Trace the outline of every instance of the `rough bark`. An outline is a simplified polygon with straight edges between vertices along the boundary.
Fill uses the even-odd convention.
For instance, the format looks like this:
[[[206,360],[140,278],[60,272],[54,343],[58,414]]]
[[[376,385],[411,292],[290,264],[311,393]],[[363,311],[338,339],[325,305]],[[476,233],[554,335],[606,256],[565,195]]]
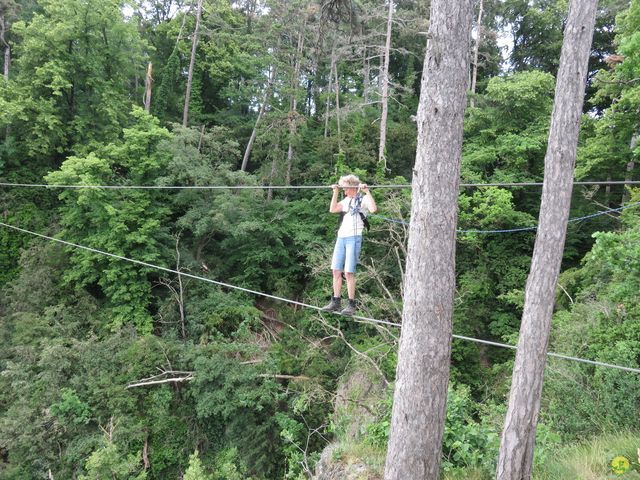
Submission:
[[[385,480],[430,480],[439,478],[443,429],[445,420],[451,346],[453,303],[455,287],[455,248],[460,162],[470,56],[470,38],[472,18],[472,0],[452,2],[448,0],[433,0],[431,7],[429,37],[424,64],[420,101],[418,109],[418,145],[412,185],[412,204],[406,267],[403,322],[399,351],[391,428],[385,468]]]
[[[563,253],[572,189],[572,183],[588,66],[588,62],[595,21],[597,0],[571,0],[563,42],[547,151],[539,223],[530,272],[525,289],[525,302],[513,374],[508,409],[503,430],[496,479],[501,480],[522,480],[531,478],[536,428],[539,412],[551,318],[553,311],[557,281]]]
[[[383,62],[381,74],[381,99],[382,107],[380,123],[379,153],[378,158],[378,162],[383,164],[385,172],[387,167],[386,154],[386,138],[388,110],[389,84],[389,68],[391,41],[393,14],[394,5],[393,0],[388,0],[388,12],[387,23],[386,40],[383,55]]]
[[[479,11],[476,26],[476,39],[475,41],[472,68],[471,88],[470,88],[472,95],[470,101],[471,107],[474,107],[475,103],[474,95],[476,91],[477,75],[478,66],[479,50],[481,42],[482,36],[482,29],[483,7],[483,0],[480,0],[479,7]]]
[[[192,48],[186,88],[183,116],[183,127],[187,127],[188,125],[189,105],[192,86],[193,74],[195,63],[196,51],[198,42],[200,22],[202,10],[203,0],[198,0],[196,15],[196,23],[193,35],[192,44]]]

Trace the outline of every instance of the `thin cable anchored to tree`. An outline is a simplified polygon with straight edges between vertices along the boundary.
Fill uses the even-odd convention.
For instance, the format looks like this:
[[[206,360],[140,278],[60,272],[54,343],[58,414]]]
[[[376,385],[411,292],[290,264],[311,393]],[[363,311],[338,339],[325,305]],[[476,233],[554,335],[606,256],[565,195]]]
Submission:
[[[45,235],[5,223],[0,222],[0,226],[68,246],[81,249],[143,266],[210,283],[223,287],[299,306],[321,312],[321,307],[319,307],[294,300],[223,282],[157,265],[119,255]],[[546,353],[550,357],[578,362],[600,367],[616,369],[640,374],[640,369],[575,357],[551,352]],[[455,339],[508,349],[517,350],[516,346],[508,344],[454,334],[451,336]],[[347,318],[352,318],[359,323],[363,323],[401,328],[401,324],[362,316],[355,315]]]
[[[534,231],[538,229],[538,225],[533,225],[535,226],[512,228],[514,229],[482,230],[476,230],[472,229],[468,230],[460,229],[457,230],[458,233],[472,233],[483,234],[506,233],[512,233],[530,231]],[[570,218],[567,222],[574,223],[588,219],[621,211],[630,208],[640,206],[640,202],[636,202],[620,207],[601,211],[580,217]],[[408,221],[390,218],[374,214],[370,214],[369,217],[376,218],[392,223],[396,223],[404,225],[409,225]]]

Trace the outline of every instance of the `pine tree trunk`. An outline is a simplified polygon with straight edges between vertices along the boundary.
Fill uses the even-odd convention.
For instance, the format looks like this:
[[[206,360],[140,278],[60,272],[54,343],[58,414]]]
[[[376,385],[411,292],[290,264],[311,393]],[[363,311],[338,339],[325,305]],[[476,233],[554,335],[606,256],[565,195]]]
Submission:
[[[476,91],[477,75],[478,66],[479,50],[481,42],[482,28],[483,6],[483,0],[480,0],[479,6],[479,10],[476,27],[476,39],[474,47],[474,54],[472,66],[471,93],[470,104],[471,108],[475,106],[475,100],[474,95]]]
[[[196,16],[196,22],[192,42],[192,48],[186,89],[183,116],[183,127],[187,127],[188,125],[189,105],[192,86],[193,74],[195,63],[196,52],[198,41],[200,23],[203,0],[198,0]]]
[[[455,289],[455,256],[460,160],[462,148],[463,124],[470,58],[470,38],[472,18],[472,0],[432,0],[431,7],[429,37],[423,71],[421,93],[417,116],[418,141],[412,188],[411,218],[406,266],[403,322],[399,349],[391,427],[385,467],[385,480],[431,480],[439,477],[449,375],[452,327],[453,302]]]
[[[558,275],[562,259],[572,191],[573,174],[586,81],[591,42],[594,28],[597,0],[571,0],[563,42],[545,164],[544,182],[539,219],[539,226],[534,249],[531,268],[525,291],[525,302],[516,357],[513,372],[509,403],[503,430],[496,479],[501,480],[523,480],[531,478],[536,429],[539,412],[551,317],[553,312]]]
[[[378,162],[383,164],[385,172],[387,168],[386,155],[386,139],[388,108],[389,86],[389,68],[393,11],[394,4],[392,0],[388,0],[388,12],[386,38],[385,46],[383,54],[383,63],[381,75],[381,96],[382,108],[380,124],[380,130],[379,149]]]
[[[264,94],[262,103],[248,143],[245,150],[241,166],[241,171],[246,171],[248,165],[248,161],[252,150],[253,144],[257,135],[257,131],[265,112],[269,99],[274,81],[275,82],[276,68],[274,65],[271,69],[269,81]]]

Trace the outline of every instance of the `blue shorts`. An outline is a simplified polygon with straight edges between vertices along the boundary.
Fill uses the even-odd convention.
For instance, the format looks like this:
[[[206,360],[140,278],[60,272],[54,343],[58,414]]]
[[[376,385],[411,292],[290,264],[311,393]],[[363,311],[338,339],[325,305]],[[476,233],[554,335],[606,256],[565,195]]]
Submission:
[[[362,235],[346,237],[338,237],[334,249],[331,266],[332,270],[337,270],[349,273],[355,273],[360,253],[362,242]]]

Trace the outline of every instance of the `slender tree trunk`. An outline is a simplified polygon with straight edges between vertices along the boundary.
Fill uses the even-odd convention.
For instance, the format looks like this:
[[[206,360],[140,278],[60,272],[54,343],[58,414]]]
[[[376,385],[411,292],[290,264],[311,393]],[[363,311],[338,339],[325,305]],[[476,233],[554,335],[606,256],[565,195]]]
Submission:
[[[626,166],[625,181],[631,181],[633,178],[633,174],[635,166],[635,161],[633,156],[632,156],[630,161],[628,162]],[[630,143],[630,149],[633,155],[633,152],[638,146],[639,135],[638,131],[632,135]],[[622,204],[626,203],[630,197],[630,193],[629,188],[625,185],[624,192],[622,198]]]
[[[10,48],[7,44],[4,49],[4,63],[3,74],[5,81],[9,80],[10,67],[11,59],[11,52]]]
[[[368,101],[369,95],[370,69],[370,63],[368,57],[367,59],[368,53],[368,49],[365,45],[364,49],[363,66],[363,102],[365,105]]]
[[[150,467],[149,454],[148,456],[149,450],[149,436],[148,431],[145,431],[145,436],[142,455],[143,459],[143,467],[145,471],[149,469]]]
[[[255,139],[257,135],[257,131],[265,112],[269,99],[274,81],[275,81],[276,67],[272,66],[267,86],[265,90],[262,103],[259,110],[257,118],[248,143],[245,150],[241,166],[241,171],[246,171],[249,159]]]
[[[483,7],[483,0],[480,0],[479,6],[479,10],[476,27],[476,39],[474,49],[474,53],[472,66],[471,91],[470,103],[471,107],[475,107],[475,100],[474,95],[476,91],[477,74],[478,66],[479,50],[482,38],[482,29]]]
[[[472,18],[472,0],[432,0],[431,7],[429,37],[423,71],[421,93],[417,116],[418,141],[412,188],[412,204],[406,267],[403,321],[398,357],[391,428],[385,467],[385,480],[431,480],[439,477],[449,375],[452,327],[453,302],[455,289],[455,256],[460,160],[462,148],[463,125],[470,57],[470,38]]]
[[[329,79],[327,91],[328,93],[326,102],[325,113],[325,119],[324,138],[328,137],[329,126],[330,104],[330,94],[332,90],[333,85],[332,84],[333,75],[335,64],[335,49],[336,48],[332,49],[330,70],[329,75]]]
[[[11,53],[10,46],[5,38],[6,33],[9,28],[9,22],[3,14],[0,18],[0,45],[3,45],[4,49],[4,53],[3,74],[5,81],[9,81],[9,77],[11,58]]]
[[[338,143],[341,149],[341,133],[340,112],[340,104],[339,93],[340,91],[338,74],[337,67],[337,59],[333,62],[335,85],[335,100],[336,120],[338,140]]]
[[[562,259],[571,198],[573,176],[591,43],[594,28],[597,0],[571,0],[564,36],[556,87],[554,104],[545,163],[544,182],[539,219],[539,226],[534,249],[531,268],[525,291],[525,302],[516,357],[513,372],[509,403],[503,430],[496,479],[501,480],[523,480],[531,478],[536,428],[539,411],[551,317],[553,312],[557,280]]]
[[[11,52],[10,45],[6,42],[5,37],[6,32],[9,27],[9,23],[5,16],[0,16],[0,44],[4,46],[4,55],[3,72],[3,76],[4,80],[8,82],[9,78],[10,71],[11,57]],[[11,135],[11,126],[7,125],[5,129],[5,139]]]
[[[149,62],[145,79],[144,107],[146,112],[150,112],[151,103],[152,85],[152,72],[153,68],[151,62]]]
[[[196,16],[196,23],[193,36],[192,47],[186,90],[183,114],[183,127],[188,127],[189,104],[192,86],[193,74],[195,62],[196,52],[198,42],[200,22],[202,9],[203,0],[198,0]]]
[[[393,0],[388,0],[388,12],[386,38],[385,46],[383,54],[383,62],[381,76],[381,96],[382,108],[380,124],[379,153],[378,158],[378,162],[383,164],[385,172],[387,167],[386,154],[386,138],[387,126],[388,108],[389,86],[389,68],[393,11],[394,5]]]
[[[299,33],[293,72],[291,83],[291,88],[290,109],[288,117],[289,137],[285,181],[285,185],[290,185],[292,164],[293,164],[294,150],[293,145],[297,131],[297,95],[299,80],[299,74],[303,48],[304,48],[304,34],[306,27],[306,22],[305,20]]]

